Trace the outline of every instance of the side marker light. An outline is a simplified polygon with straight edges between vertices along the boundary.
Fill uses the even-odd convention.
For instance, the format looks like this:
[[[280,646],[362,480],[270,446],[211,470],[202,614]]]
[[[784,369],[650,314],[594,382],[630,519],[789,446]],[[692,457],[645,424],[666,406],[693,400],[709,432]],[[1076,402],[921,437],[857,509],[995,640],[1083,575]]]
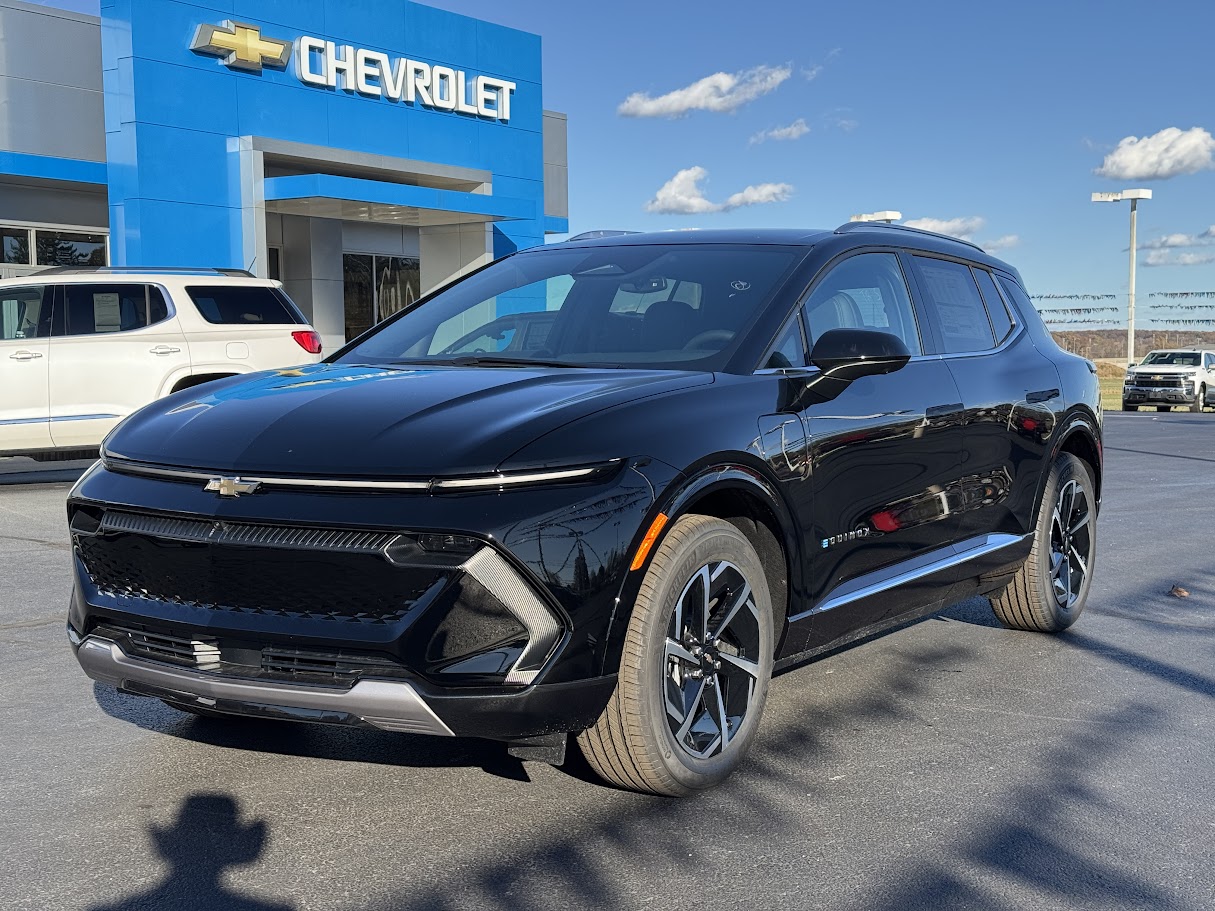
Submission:
[[[668,520],[668,516],[660,512],[651,525],[635,555],[629,571],[635,571],[641,568],[644,564],[652,547]]]

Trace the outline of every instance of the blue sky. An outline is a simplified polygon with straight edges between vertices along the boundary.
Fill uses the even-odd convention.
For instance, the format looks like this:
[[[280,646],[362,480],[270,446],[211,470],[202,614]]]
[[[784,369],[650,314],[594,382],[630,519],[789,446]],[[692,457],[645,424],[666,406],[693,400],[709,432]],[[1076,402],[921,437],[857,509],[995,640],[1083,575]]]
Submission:
[[[432,5],[534,32],[544,38],[545,106],[569,114],[570,229],[759,226],[833,227],[859,212],[896,208],[908,219],[973,220],[956,225],[978,242],[1004,246],[998,254],[1018,267],[1034,293],[1126,293],[1128,205],[1090,203],[1090,192],[1145,186],[1156,196],[1139,207],[1140,244],[1173,235],[1172,246],[1141,252],[1138,287],[1141,298],[1153,291],[1215,290],[1215,80],[1209,75],[1215,6],[1210,0],[1072,2],[1028,0],[1015,4],[963,2],[733,2],[665,3],[616,0],[610,4],[537,0],[430,0]],[[1118,178],[1094,174],[1126,137],[1154,137],[1120,150],[1108,167]],[[680,102],[701,104],[680,116],[623,116],[620,105],[638,95],[625,109],[638,114],[675,114]],[[68,1],[60,4],[95,12],[97,3]],[[685,209],[681,215],[647,211],[647,206]],[[789,127],[782,138],[757,138],[763,132]],[[685,174],[658,199],[659,190],[687,169],[704,169]],[[717,74],[716,89],[700,81]]]

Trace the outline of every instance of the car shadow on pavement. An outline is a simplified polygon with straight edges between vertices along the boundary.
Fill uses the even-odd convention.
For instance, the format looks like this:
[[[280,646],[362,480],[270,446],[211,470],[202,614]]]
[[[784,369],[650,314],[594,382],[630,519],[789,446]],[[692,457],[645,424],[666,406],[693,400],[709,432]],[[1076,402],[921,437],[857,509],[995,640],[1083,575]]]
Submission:
[[[524,763],[508,755],[504,744],[482,739],[412,736],[357,727],[321,725],[243,717],[217,718],[194,716],[171,707],[154,698],[119,693],[111,687],[94,684],[94,697],[99,707],[110,716],[151,731],[217,747],[326,760],[369,763],[406,767],[475,767],[497,777],[526,782],[530,780]]]
[[[195,793],[184,801],[174,822],[168,826],[149,825],[148,834],[157,852],[169,868],[168,876],[155,887],[112,904],[94,906],[91,911],[139,911],[143,909],[177,909],[184,911],[211,909],[227,911],[292,911],[292,904],[265,901],[239,893],[221,882],[226,870],[252,864],[261,857],[267,841],[267,828],[264,821],[241,823],[239,803],[233,798],[223,793]]]
[[[959,636],[908,644],[895,635],[884,643],[883,670],[862,687],[824,696],[825,677],[806,672],[796,686],[774,682],[774,709],[765,716],[759,740],[740,772],[715,790],[682,801],[603,790],[594,801],[553,804],[548,823],[521,840],[504,838],[450,866],[440,865],[425,882],[373,903],[381,911],[620,909],[671,898],[650,894],[655,883],[669,891],[690,882],[703,891],[698,906],[717,906],[710,896],[752,901],[734,890],[738,876],[788,876],[792,862],[813,871],[816,856],[767,855],[772,846],[755,833],[790,832],[796,845],[831,844],[851,834],[853,820],[827,769],[849,769],[844,744],[859,736],[897,737],[900,727],[924,725],[940,710],[938,676],[961,667],[976,673],[982,658]],[[1186,908],[1163,881],[1105,850],[1126,807],[1104,783],[1146,743],[1161,736],[1165,710],[1132,696],[1100,709],[1075,711],[1075,722],[1045,740],[1030,740],[1013,756],[993,758],[984,787],[987,812],[947,818],[924,849],[881,860],[849,897],[792,893],[788,907],[824,907],[892,911],[916,908],[1013,910],[1037,901],[1040,906]],[[174,736],[233,748],[405,766],[489,765],[502,748],[485,742],[434,739],[349,729],[317,729],[291,724],[241,726],[187,718],[155,701],[99,693],[98,701],[110,714]],[[240,825],[235,799],[221,795],[189,796],[179,814],[180,843],[151,832],[172,872],[160,888],[109,907],[263,908],[240,895],[198,898],[218,880],[217,864],[235,866],[254,849],[223,854],[192,872],[172,845],[188,844],[191,859],[206,853],[219,833],[246,845],[265,842],[255,823]],[[1009,631],[1010,648],[1080,650],[1203,696],[1215,695],[1215,681],[1110,643],[1097,630],[1046,638]],[[493,833],[474,809],[451,806],[444,822],[450,842],[472,848]],[[980,627],[998,627],[985,600],[971,599],[934,616]],[[1016,706],[1001,699],[980,699],[979,729],[1016,715]],[[918,789],[931,784],[918,776],[895,791],[894,819],[916,802]],[[707,826],[712,833],[750,833],[725,856],[703,837]],[[150,904],[185,888],[194,892],[178,903]],[[897,756],[895,761],[932,770],[923,756]],[[227,802],[200,814],[201,798]],[[440,846],[416,845],[420,854],[440,856]],[[841,677],[864,662],[841,660]]]

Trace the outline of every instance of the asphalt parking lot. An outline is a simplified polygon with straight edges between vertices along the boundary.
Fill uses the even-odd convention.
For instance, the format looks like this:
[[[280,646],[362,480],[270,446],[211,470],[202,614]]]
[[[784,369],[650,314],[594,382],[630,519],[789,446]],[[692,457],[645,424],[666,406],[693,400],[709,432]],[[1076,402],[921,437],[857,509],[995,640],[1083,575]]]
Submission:
[[[814,662],[775,681],[756,749],[743,772],[716,791],[683,802],[648,798],[599,786],[577,761],[561,769],[515,762],[497,745],[341,729],[196,719],[149,700],[95,691],[70,654],[62,628],[70,581],[62,503],[76,466],[40,466],[24,476],[12,459],[0,474],[0,731],[0,846],[0,907],[39,909],[160,908],[425,909],[706,908],[957,909],[1090,908],[1211,909],[1215,897],[1215,415],[1110,413],[1106,421],[1107,470],[1095,582],[1085,617],[1065,636],[1051,637],[1002,630],[981,599]]]

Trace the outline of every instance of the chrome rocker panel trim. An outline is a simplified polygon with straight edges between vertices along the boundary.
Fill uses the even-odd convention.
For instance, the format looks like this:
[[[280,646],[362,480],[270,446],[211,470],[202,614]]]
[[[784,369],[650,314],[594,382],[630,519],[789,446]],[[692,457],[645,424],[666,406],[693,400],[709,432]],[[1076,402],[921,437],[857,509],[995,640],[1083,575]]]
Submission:
[[[941,555],[918,566],[892,575],[887,575],[881,570],[851,581],[842,587],[851,589],[843,592],[838,589],[814,607],[789,618],[790,623],[864,599],[966,563],[976,559],[1022,543],[1033,535],[989,534],[942,550]],[[880,577],[873,581],[866,581],[875,577]]]
[[[345,713],[383,730],[440,736],[455,736],[409,683],[400,681],[360,680],[350,690],[244,680],[167,665],[127,655],[116,642],[91,634],[80,644],[77,657],[85,673],[92,679],[122,689],[132,683],[164,692],[168,695],[181,694],[214,701],[223,700],[255,706],[271,706]],[[199,701],[200,707],[209,707],[205,701]]]

